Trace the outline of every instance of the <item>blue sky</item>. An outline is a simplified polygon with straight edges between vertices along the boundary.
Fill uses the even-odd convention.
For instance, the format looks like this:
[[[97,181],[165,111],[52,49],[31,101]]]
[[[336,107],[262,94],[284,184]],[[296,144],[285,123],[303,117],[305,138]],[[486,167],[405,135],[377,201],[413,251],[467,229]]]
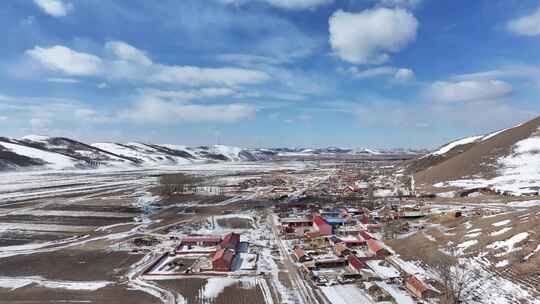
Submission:
[[[540,6],[537,1],[519,0],[438,1],[432,0],[203,0],[126,1],[60,0],[6,0],[0,4],[0,126],[2,136],[21,136],[32,133],[72,137],[89,142],[104,141],[134,141],[196,145],[217,143],[244,146],[276,146],[411,147],[433,147],[455,138],[508,127],[540,114]]]

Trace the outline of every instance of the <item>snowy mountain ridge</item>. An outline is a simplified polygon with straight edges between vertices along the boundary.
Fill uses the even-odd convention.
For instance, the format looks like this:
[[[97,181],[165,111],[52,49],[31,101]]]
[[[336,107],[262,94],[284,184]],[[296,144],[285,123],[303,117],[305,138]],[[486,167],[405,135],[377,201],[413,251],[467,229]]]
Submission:
[[[28,135],[18,139],[14,138],[0,137],[0,171],[42,169],[60,170],[65,169],[87,169],[108,167],[113,168],[147,167],[169,165],[179,165],[195,163],[238,161],[251,161],[270,160],[274,154],[272,151],[259,149],[246,149],[221,145],[193,147],[188,147],[176,145],[158,145],[133,142],[124,144],[107,142],[101,143],[87,144],[67,138],[59,137],[50,137],[38,135]]]

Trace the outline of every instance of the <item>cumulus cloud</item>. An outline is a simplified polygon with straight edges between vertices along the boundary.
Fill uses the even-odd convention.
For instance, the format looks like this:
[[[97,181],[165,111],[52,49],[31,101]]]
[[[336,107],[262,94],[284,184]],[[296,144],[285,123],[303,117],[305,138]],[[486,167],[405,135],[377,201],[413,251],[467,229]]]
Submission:
[[[59,45],[47,48],[44,48],[37,46],[30,50],[26,50],[26,54],[43,65],[45,67],[52,70],[62,72],[68,75],[81,76],[87,76],[96,75],[101,72],[103,62],[99,57],[89,54],[75,51],[63,46]]]
[[[395,72],[394,77],[395,80],[401,82],[406,82],[410,81],[415,78],[414,72],[410,69],[404,68],[400,68]]]
[[[540,6],[530,15],[525,16],[509,21],[507,24],[507,29],[511,32],[519,35],[528,36],[536,36],[540,35]]]
[[[390,76],[394,81],[402,83],[412,81],[415,77],[414,73],[411,69],[403,68],[397,68],[389,66],[384,66],[366,69],[360,69],[354,66],[345,71],[349,73],[354,76],[353,77],[361,79],[368,78],[378,77],[383,76]]]
[[[283,9],[292,10],[297,10],[314,9],[321,6],[330,4],[334,3],[334,0],[257,0],[260,2],[265,2],[275,7]],[[251,2],[255,2],[252,0],[219,0],[223,3],[237,5],[242,5]]]
[[[266,73],[261,71],[249,69],[228,67],[212,68],[204,68],[192,66],[167,65],[155,63],[142,51],[124,42],[114,41],[106,44],[105,49],[111,52],[113,58],[103,59],[94,55],[75,51],[63,46],[55,46],[48,48],[44,48],[37,46],[25,53],[38,62],[47,69],[61,72],[67,75],[78,76],[99,76],[113,80],[129,80],[156,83],[176,84],[196,86],[211,85],[221,85],[234,86],[244,84],[256,84],[268,81],[271,77]]]
[[[453,82],[443,81],[437,81],[430,86],[428,90],[428,96],[438,101],[453,102],[462,102],[497,99],[506,96],[512,92],[512,86],[508,83],[498,80],[468,80],[464,81]]]
[[[47,14],[48,14],[54,17],[59,17],[66,16],[71,9],[72,9],[72,5],[62,0],[34,0],[34,3]]]
[[[340,10],[336,11],[329,20],[330,43],[332,48],[337,56],[346,61],[357,64],[379,64],[388,60],[391,53],[395,53],[401,50],[416,38],[416,34],[418,26],[418,22],[414,16],[406,10],[399,8],[394,9],[386,8],[376,8],[378,9],[366,10],[359,13],[351,13]]]
[[[124,42],[118,41],[113,41],[106,43],[105,48],[111,51],[118,59],[132,62],[146,66],[152,65],[152,60],[142,51]]]

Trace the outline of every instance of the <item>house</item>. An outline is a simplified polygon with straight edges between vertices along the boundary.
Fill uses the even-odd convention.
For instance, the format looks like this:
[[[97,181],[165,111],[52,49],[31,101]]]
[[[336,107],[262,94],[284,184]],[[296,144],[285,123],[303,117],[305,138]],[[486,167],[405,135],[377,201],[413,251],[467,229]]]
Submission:
[[[181,246],[198,246],[205,247],[216,246],[222,241],[220,237],[214,236],[198,236],[190,235],[192,236],[187,236],[183,238],[182,237]]]
[[[353,236],[346,236],[341,238],[347,247],[360,247],[366,245],[366,240],[360,236],[355,237]]]
[[[369,295],[377,302],[389,302],[395,299],[393,299],[393,298],[387,291],[377,284],[375,283],[365,282],[367,283],[364,283]]]
[[[423,282],[415,276],[411,276],[406,280],[405,284],[406,288],[413,294],[417,297],[422,299],[435,298],[439,296],[440,295],[438,291],[430,285]]]
[[[366,242],[368,246],[369,251],[374,254],[380,257],[386,257],[392,255],[392,252],[381,242],[377,240],[373,239],[368,239]]]
[[[334,250],[337,256],[342,257],[349,256],[347,255],[351,254],[351,250],[348,248],[347,247],[345,243],[341,242],[342,243],[336,243],[334,246]]]
[[[364,268],[366,267],[366,264],[363,262],[357,257],[353,255],[349,255],[347,258],[348,262],[348,265],[351,271],[355,272],[359,272]]]
[[[321,235],[331,235],[333,230],[331,225],[326,222],[321,216],[317,215],[313,217],[313,228],[317,231],[321,233]]]
[[[228,249],[236,251],[238,251],[240,244],[240,235],[236,233],[230,233],[226,235],[225,236],[219,246],[222,249]]]
[[[212,262],[213,270],[216,271],[226,272],[231,270],[231,268],[234,258],[236,254],[235,251],[228,249],[221,249],[217,251],[216,251],[212,258]]]
[[[394,268],[390,264],[383,260],[367,260],[369,261],[365,261],[366,265],[371,269],[380,280],[388,280],[397,279],[401,277],[401,274]]]
[[[315,267],[320,268],[332,268],[341,267],[347,265],[347,260],[342,258],[335,258],[331,257],[329,258],[315,259]]]
[[[300,247],[296,247],[294,250],[294,255],[297,261],[302,263],[304,262],[311,261],[312,259],[312,257],[308,255],[306,255],[305,250]]]
[[[282,218],[284,219],[280,219],[281,224],[290,227],[308,227],[312,225],[312,221],[306,218]]]
[[[328,217],[326,218],[325,219],[326,223],[327,223],[333,227],[342,226],[346,224],[347,222],[347,220],[343,218],[340,218]]]
[[[328,239],[331,245],[335,245],[336,244],[344,242],[339,238],[333,235],[331,236],[329,236]]]
[[[327,238],[319,235],[320,236],[317,236],[309,238],[309,245],[315,248],[325,248],[329,246],[329,242]]]

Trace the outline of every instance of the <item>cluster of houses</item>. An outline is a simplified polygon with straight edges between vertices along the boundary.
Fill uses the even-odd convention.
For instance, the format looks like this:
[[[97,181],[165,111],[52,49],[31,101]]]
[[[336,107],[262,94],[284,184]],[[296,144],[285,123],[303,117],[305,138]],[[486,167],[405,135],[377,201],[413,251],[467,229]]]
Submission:
[[[256,253],[256,248],[250,248],[249,244],[241,242],[241,238],[240,234],[232,232],[223,236],[209,235],[188,235],[181,238],[178,246],[170,252],[166,253],[154,263],[145,271],[145,275],[150,277],[153,275],[190,275],[194,274],[219,275],[223,275],[229,272],[243,272],[248,274],[256,270],[256,264],[258,257]]]
[[[382,224],[374,219],[367,210],[355,208],[343,208],[339,210],[330,211],[320,210],[315,212],[296,210],[294,217],[286,216],[279,219],[282,239],[289,247],[293,256],[305,277],[320,286],[329,286],[337,284],[356,284],[364,288],[374,301],[394,301],[398,298],[409,297],[425,300],[439,297],[439,291],[433,286],[434,282],[429,277],[423,269],[412,263],[404,261],[388,246],[383,241]]]

